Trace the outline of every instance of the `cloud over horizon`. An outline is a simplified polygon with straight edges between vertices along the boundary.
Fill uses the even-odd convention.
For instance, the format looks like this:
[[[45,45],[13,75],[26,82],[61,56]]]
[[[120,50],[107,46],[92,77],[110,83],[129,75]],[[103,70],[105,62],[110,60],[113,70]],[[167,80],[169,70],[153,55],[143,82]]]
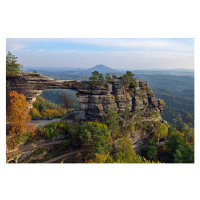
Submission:
[[[117,69],[123,68],[130,69],[146,69],[161,68],[165,69],[169,68],[185,68],[192,69],[194,66],[194,40],[190,38],[184,39],[131,39],[127,38],[123,39],[71,39],[51,38],[47,39],[41,38],[20,39],[8,38],[6,42],[6,49],[18,57],[18,62],[24,66],[57,67],[74,67],[87,68],[95,66],[97,64],[101,63],[109,67]]]

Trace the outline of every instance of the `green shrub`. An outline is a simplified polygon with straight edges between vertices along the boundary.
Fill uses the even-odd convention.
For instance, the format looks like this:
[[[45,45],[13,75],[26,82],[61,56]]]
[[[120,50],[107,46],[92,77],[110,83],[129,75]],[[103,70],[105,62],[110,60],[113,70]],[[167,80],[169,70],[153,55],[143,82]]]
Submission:
[[[54,133],[58,126],[57,127],[57,122],[53,122],[55,123],[51,123],[47,125],[44,127],[38,127],[37,130],[39,132],[38,135],[44,136],[46,138],[50,139],[54,134]]]

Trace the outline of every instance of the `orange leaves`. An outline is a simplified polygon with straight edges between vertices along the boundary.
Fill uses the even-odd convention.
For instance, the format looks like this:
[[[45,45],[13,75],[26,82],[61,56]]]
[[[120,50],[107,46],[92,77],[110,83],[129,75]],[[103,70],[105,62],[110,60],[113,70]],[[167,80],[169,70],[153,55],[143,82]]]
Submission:
[[[31,116],[29,114],[28,106],[29,104],[26,100],[25,96],[17,93],[16,91],[11,91],[9,94],[9,95],[11,99],[9,103],[8,111],[7,114],[9,118],[8,119],[9,122],[28,122],[31,120]]]
[[[11,133],[9,134],[22,134],[28,130],[30,131],[33,127],[32,128],[29,124],[25,123],[28,122],[31,120],[31,116],[29,114],[28,105],[29,105],[24,95],[19,94],[15,91],[11,91],[9,94],[10,98],[11,98],[9,104],[7,112],[8,119],[7,117],[8,122],[10,122],[11,128],[9,132]]]

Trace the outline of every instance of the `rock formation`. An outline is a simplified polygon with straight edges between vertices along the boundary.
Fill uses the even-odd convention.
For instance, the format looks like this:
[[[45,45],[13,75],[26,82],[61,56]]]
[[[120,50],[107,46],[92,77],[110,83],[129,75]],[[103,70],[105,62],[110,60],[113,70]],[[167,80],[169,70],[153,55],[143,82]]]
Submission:
[[[114,76],[114,81],[103,86],[94,85],[89,81],[65,81],[55,80],[46,76],[36,73],[25,72],[14,77],[7,77],[6,81],[7,93],[7,107],[9,102],[9,98],[8,93],[13,90],[25,95],[26,99],[30,104],[30,109],[38,96],[46,89],[71,89],[77,91],[77,99],[81,106],[81,110],[84,110],[86,115],[90,119],[100,119],[106,109],[114,109],[121,115],[124,111],[127,104],[130,112],[134,112],[137,107],[141,110],[141,114],[145,115],[149,109],[162,113],[163,107],[160,102],[160,100],[156,98],[152,90],[148,87],[146,81],[137,81],[137,85],[133,94],[130,94],[124,87],[121,83],[121,77]]]
[[[9,98],[8,93],[13,90],[14,90],[21,94],[24,94],[27,100],[30,104],[30,109],[38,96],[46,89],[71,89],[77,91],[77,99],[81,106],[81,110],[85,111],[86,120],[92,120],[99,119],[100,121],[106,109],[113,109],[117,111],[120,116],[123,116],[124,110],[127,105],[131,115],[133,118],[136,109],[139,108],[142,116],[147,116],[149,111],[153,111],[161,114],[163,111],[163,106],[160,100],[156,98],[153,92],[148,85],[146,81],[137,81],[137,85],[134,89],[134,92],[131,93],[125,89],[121,82],[121,77],[113,76],[113,83],[108,83],[103,86],[94,85],[89,81],[65,81],[55,80],[46,76],[36,73],[25,72],[14,77],[8,77],[8,75],[6,79],[7,95],[7,107],[9,102]],[[153,127],[149,127],[149,131],[142,133],[136,133],[130,137],[132,144],[134,149],[139,150],[143,146],[145,139],[152,133]],[[163,122],[162,118],[159,119]]]

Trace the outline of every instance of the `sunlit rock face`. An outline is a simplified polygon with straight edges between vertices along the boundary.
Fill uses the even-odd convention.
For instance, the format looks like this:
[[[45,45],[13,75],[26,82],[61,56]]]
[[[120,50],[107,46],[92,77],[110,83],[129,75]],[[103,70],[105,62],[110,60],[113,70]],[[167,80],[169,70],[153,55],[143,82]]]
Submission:
[[[14,77],[6,77],[6,86],[7,100],[6,104],[8,107],[9,101],[9,92],[13,90],[21,94],[25,95],[26,99],[29,103],[29,108],[31,108],[34,102],[39,95],[41,95],[42,91],[46,89],[71,89],[77,91],[77,99],[81,106],[81,110],[84,111],[85,120],[89,121],[94,120],[101,120],[107,109],[114,109],[119,115],[121,119],[122,119],[125,108],[128,107],[131,117],[134,118],[135,112],[138,107],[144,120],[148,115],[149,111],[157,112],[161,114],[163,111],[163,107],[160,100],[155,97],[154,93],[148,85],[146,81],[137,81],[137,85],[134,89],[134,92],[131,92],[125,89],[121,82],[121,77],[113,76],[113,83],[108,83],[103,86],[94,85],[89,81],[65,81],[55,80],[46,76],[42,75],[38,73],[32,73],[26,72],[21,74]],[[146,145],[146,139],[151,135],[155,128],[156,124],[153,123],[147,127],[147,130],[143,131],[135,131],[129,138],[131,142],[133,149],[138,153],[140,153],[142,148]],[[165,123],[161,117],[159,120]]]
[[[89,81],[65,81],[55,80],[51,78],[38,73],[25,72],[14,77],[7,76],[6,79],[7,107],[9,102],[9,97],[8,95],[10,91],[14,90],[20,94],[25,95],[26,99],[29,103],[31,108],[33,103],[39,95],[41,95],[42,91],[46,89],[71,89],[77,91],[77,99],[81,106],[81,109],[84,110],[87,118],[92,120],[101,118],[107,109],[113,109],[117,111],[121,115],[122,115],[127,105],[130,112],[133,113],[138,107],[140,110],[142,115],[144,115],[150,110],[162,113],[164,107],[160,104],[160,100],[156,98],[153,92],[147,85],[147,81],[137,81],[137,85],[134,89],[133,93],[128,92],[121,83],[121,77],[115,76],[113,77],[114,81],[103,86],[94,85]]]

